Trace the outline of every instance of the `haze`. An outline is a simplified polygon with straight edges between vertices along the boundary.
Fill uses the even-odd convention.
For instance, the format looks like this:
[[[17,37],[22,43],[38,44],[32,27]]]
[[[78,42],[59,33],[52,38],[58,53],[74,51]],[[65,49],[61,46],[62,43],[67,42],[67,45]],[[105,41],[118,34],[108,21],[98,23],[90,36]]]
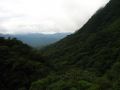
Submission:
[[[84,25],[93,14],[101,7],[105,6],[105,4],[110,0],[0,0],[0,33],[10,34],[25,33],[58,33],[73,32],[75,31]]]

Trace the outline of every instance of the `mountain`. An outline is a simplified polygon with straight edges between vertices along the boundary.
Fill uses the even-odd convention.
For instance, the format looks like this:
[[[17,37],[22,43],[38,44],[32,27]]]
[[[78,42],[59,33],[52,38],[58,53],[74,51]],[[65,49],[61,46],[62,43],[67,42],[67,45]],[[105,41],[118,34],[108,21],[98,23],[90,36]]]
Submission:
[[[48,88],[52,88],[51,90],[102,90],[119,90],[120,88],[120,0],[110,0],[110,2],[103,8],[102,8],[96,12],[96,14],[92,16],[90,20],[79,30],[75,33],[71,35],[69,35],[65,38],[54,44],[49,46],[44,49],[43,50],[43,55],[49,58],[48,63],[54,68],[57,73],[53,76],[55,77],[56,75],[55,82],[50,83],[45,87]],[[39,85],[42,81],[40,80],[33,85],[33,88],[37,88],[43,87]]]
[[[14,37],[20,40],[29,45],[33,47],[36,47],[41,48],[42,47],[56,42],[70,34],[71,33],[63,33],[49,34],[44,34],[36,33],[33,33],[29,34],[0,34],[0,36],[9,37]]]
[[[63,64],[71,64],[79,62],[80,65],[82,63],[78,61],[80,60],[87,56],[91,56],[91,57],[95,55],[101,54],[103,52],[108,52],[106,51],[107,49],[111,50],[110,47],[113,48],[114,46],[114,49],[119,48],[120,30],[120,1],[118,0],[111,0],[106,6],[105,8],[102,8],[98,11],[96,13],[82,28],[75,33],[71,35],[69,35],[65,38],[56,43],[45,48],[46,51],[45,52],[46,56],[50,57],[55,60],[59,65],[61,63],[58,63],[62,61],[67,61]],[[51,56],[52,54],[52,58]],[[83,63],[82,65],[84,65]],[[58,58],[60,59],[57,59]]]
[[[96,13],[81,29],[77,31],[73,34],[69,35],[61,40],[44,48],[40,50],[35,50],[29,46],[14,38],[6,38],[0,37],[0,90],[120,90],[120,0],[111,0],[105,7],[100,9]]]

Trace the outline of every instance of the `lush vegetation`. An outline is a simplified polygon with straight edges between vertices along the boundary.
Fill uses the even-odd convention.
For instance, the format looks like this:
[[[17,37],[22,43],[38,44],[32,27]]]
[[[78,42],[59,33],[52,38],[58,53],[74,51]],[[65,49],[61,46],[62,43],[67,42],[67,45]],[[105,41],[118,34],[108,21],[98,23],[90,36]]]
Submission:
[[[57,90],[64,90],[63,87],[67,88],[69,90],[119,90],[120,88],[120,82],[119,84],[120,76],[120,71],[119,73],[120,65],[120,1],[118,0],[111,0],[106,6],[105,8],[102,8],[98,11],[96,13],[83,27],[74,34],[69,36],[58,42],[45,48],[43,51],[43,53],[45,56],[50,58],[49,62],[54,69],[60,73],[60,74],[55,74],[58,76],[62,73],[62,77],[58,79],[56,83],[54,84],[58,83],[60,83],[56,85],[59,85],[64,82],[64,85],[59,86],[53,85],[51,85],[55,87],[59,87],[63,88]],[[83,89],[79,82],[83,82],[81,83],[86,86],[85,87]],[[68,80],[63,80],[63,77],[67,75]],[[75,80],[74,75],[77,75],[75,77],[80,79]],[[86,75],[82,76],[81,75],[81,74],[85,74]],[[67,74],[70,73],[70,75]],[[77,67],[77,72],[76,70]],[[73,85],[75,84],[76,86]]]
[[[49,68],[44,64],[44,60],[42,56],[36,51],[32,49],[32,48],[25,44],[24,44],[20,41],[14,38],[10,38],[6,39],[2,37],[0,37],[0,90],[28,90],[32,82],[38,79],[42,78],[46,76],[49,70]]]
[[[120,90],[120,0],[111,0],[106,6],[105,8],[102,8],[98,11],[96,13],[83,27],[74,34],[68,36],[60,41],[45,48],[41,51],[37,51],[32,49],[32,48],[25,44],[13,38],[13,39],[7,38],[9,39],[0,38],[0,89],[3,90]]]

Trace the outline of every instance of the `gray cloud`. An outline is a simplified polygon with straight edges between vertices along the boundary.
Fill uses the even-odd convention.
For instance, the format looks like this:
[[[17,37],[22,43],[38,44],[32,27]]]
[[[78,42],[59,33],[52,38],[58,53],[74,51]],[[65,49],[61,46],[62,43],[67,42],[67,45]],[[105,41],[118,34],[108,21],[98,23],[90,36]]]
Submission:
[[[0,33],[6,33],[8,31],[6,30],[2,27],[0,27]]]
[[[45,33],[60,32],[73,32],[84,25],[91,16],[92,15],[94,14],[96,10],[102,6],[104,6],[109,0],[69,0],[0,0],[0,33],[34,33],[41,32]]]

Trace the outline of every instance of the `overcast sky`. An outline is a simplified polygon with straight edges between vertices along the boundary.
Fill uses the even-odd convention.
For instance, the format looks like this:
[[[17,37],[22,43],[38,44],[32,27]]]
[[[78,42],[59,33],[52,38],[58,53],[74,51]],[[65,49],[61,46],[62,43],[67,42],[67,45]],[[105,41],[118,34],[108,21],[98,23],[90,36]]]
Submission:
[[[68,32],[73,32],[75,31],[84,25],[89,18],[101,7],[102,7],[110,0],[0,0],[0,33],[39,33],[43,33]]]

